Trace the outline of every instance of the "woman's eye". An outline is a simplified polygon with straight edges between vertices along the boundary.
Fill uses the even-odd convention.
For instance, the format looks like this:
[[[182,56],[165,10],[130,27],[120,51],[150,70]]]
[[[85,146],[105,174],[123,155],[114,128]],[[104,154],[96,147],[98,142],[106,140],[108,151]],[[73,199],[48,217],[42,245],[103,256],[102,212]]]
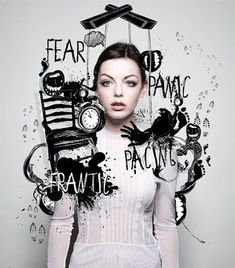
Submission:
[[[136,81],[128,80],[127,79],[126,84],[130,87],[134,87],[138,84],[137,83]]]
[[[102,80],[104,81],[100,81],[100,83],[103,87],[107,87],[111,85],[111,81],[109,80]]]

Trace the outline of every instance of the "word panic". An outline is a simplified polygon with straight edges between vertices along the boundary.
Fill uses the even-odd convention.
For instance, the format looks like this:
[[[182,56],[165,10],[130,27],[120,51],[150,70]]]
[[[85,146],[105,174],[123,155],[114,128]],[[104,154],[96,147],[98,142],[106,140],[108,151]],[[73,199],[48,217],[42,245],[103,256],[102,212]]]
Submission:
[[[161,90],[164,98],[170,97],[170,98],[174,97],[187,98],[189,94],[185,94],[186,81],[191,78],[189,77],[191,76],[186,76],[182,79],[179,75],[177,76],[172,77],[168,76],[164,78],[163,78],[161,74],[159,73],[158,77],[150,76],[149,79],[149,86],[150,84],[149,91],[149,96],[151,93],[154,97],[158,88],[159,89]]]

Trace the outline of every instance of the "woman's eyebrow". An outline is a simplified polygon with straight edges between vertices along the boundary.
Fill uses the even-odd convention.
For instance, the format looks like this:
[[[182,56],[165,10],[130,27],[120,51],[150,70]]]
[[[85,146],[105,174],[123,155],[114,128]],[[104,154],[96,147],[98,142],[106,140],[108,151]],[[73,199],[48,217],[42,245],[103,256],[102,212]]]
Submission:
[[[133,76],[137,78],[138,80],[138,76],[134,74],[131,74],[124,77],[124,79],[125,79],[129,78]]]
[[[100,77],[103,76],[103,75],[108,77],[113,80],[113,77],[105,73],[102,73],[100,76]]]
[[[138,76],[134,74],[131,74],[124,77],[124,79],[125,79],[129,78],[133,76],[137,78],[138,80]],[[115,79],[113,77],[105,73],[102,73],[100,76],[100,77],[104,75],[110,78],[111,79]]]

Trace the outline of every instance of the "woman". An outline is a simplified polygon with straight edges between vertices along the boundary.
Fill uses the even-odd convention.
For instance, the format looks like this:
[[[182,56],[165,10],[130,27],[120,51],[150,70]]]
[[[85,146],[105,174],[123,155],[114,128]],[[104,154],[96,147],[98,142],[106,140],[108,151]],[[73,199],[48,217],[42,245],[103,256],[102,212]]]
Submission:
[[[106,116],[106,126],[97,133],[97,149],[106,154],[106,161],[104,166],[114,185],[118,186],[118,190],[111,196],[101,196],[95,200],[93,208],[88,209],[81,205],[77,210],[78,218],[78,235],[73,250],[69,266],[71,268],[106,268],[110,267],[119,268],[178,268],[178,239],[175,221],[175,205],[174,200],[177,172],[176,155],[173,151],[165,156],[164,165],[160,168],[156,160],[157,151],[150,143],[137,146],[128,146],[131,140],[121,136],[123,126],[132,127],[133,114],[139,98],[143,97],[147,89],[146,75],[141,66],[140,53],[133,44],[115,43],[104,50],[101,54],[94,69],[94,88],[98,97],[105,108]],[[56,203],[55,212],[51,219],[48,252],[48,267],[60,268],[65,266],[65,261],[70,241],[73,220],[74,208],[77,202],[69,196],[64,195],[62,199]],[[162,179],[155,178],[152,171],[158,167]]]

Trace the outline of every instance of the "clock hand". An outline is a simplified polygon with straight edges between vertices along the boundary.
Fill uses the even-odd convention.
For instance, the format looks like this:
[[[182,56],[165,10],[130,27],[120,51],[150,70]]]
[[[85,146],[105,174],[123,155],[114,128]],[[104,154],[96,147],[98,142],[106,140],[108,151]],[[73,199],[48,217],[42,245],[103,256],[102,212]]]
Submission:
[[[88,115],[91,119],[92,117],[91,112],[89,110],[88,114],[89,113]]]
[[[140,108],[140,111],[141,115],[139,116],[144,117],[145,117],[143,110]]]

